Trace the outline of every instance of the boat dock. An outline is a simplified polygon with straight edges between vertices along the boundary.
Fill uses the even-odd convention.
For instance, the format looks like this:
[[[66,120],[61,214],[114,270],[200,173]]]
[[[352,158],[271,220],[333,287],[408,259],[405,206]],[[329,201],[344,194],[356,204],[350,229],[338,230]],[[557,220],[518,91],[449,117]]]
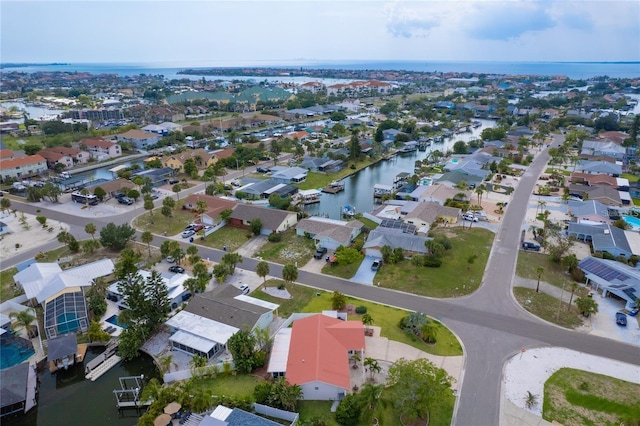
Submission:
[[[326,193],[335,194],[344,190],[345,188],[345,183],[341,181],[335,181],[322,188],[321,192]]]
[[[120,362],[121,358],[115,354],[117,346],[116,341],[111,341],[103,353],[99,355],[88,363],[85,368],[85,378],[94,381],[96,380],[104,374],[114,366]]]
[[[148,400],[144,401],[141,399],[142,391],[144,387],[144,375],[136,376],[120,377],[119,380],[121,388],[113,391],[117,401],[117,406],[119,411],[128,408],[134,408],[138,410],[151,404],[154,400]]]
[[[76,351],[73,364],[79,363],[83,362],[89,345],[85,344],[77,344],[77,351]],[[49,372],[54,373],[60,369],[60,366],[56,364],[56,360],[49,360]]]
[[[298,193],[298,201],[302,204],[306,205],[310,204],[319,203],[320,201],[321,191],[312,189],[308,190],[300,190]]]

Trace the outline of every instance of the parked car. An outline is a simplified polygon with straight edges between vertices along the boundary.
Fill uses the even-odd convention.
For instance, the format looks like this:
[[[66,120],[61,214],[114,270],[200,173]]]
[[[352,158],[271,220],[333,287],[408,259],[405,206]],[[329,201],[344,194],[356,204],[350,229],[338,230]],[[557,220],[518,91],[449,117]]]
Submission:
[[[319,247],[314,254],[314,258],[317,259],[322,259],[323,257],[327,252],[328,251],[326,247]]]
[[[199,231],[203,229],[204,229],[204,225],[200,224],[198,224],[192,228],[191,229],[195,232],[197,233]]]
[[[186,301],[190,299],[192,295],[190,292],[189,292],[182,294],[182,301]]]
[[[165,261],[168,263],[173,263],[175,262],[175,258],[171,256],[169,256],[165,258]]]
[[[185,231],[181,234],[182,238],[187,238],[192,236],[195,235],[196,232],[192,229],[190,229]]]
[[[126,197],[120,197],[122,198],[118,198],[118,203],[127,205],[131,205],[134,203],[133,199]]]
[[[169,271],[175,273],[184,273],[184,268],[176,265],[174,265],[168,268]]]
[[[250,287],[248,285],[244,284],[242,285],[241,285],[239,289],[241,290],[242,294],[246,295],[249,294],[250,290]]]
[[[478,217],[471,213],[467,213],[463,215],[463,219],[468,221],[477,222],[478,222]]]
[[[265,173],[269,172],[269,169],[262,167],[257,167],[256,171],[259,173]]]
[[[522,247],[525,251],[526,250],[540,251],[540,245],[530,242],[526,242],[526,241],[522,243]]]
[[[171,185],[179,183],[179,180],[177,179],[170,179],[169,182],[169,184],[173,184]]]
[[[380,259],[376,259],[372,264],[371,268],[373,271],[377,271],[381,266],[382,261]]]
[[[629,316],[633,316],[632,317],[637,315],[640,309],[639,307],[637,307],[635,308],[631,310],[630,309]]]
[[[620,312],[616,312],[615,316],[616,320],[616,324],[621,326],[625,326],[627,325],[627,321],[626,316],[624,313]]]

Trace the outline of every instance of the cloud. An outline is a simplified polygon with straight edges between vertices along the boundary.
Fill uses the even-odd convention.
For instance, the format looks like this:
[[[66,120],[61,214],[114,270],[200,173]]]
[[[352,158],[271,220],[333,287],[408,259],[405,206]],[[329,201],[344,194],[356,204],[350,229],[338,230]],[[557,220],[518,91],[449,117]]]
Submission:
[[[544,7],[546,3],[538,2],[490,2],[477,5],[476,12],[469,17],[471,23],[467,27],[467,34],[474,38],[489,40],[500,40],[505,41],[515,39],[526,33],[546,30],[555,26],[555,22]]]
[[[387,19],[386,27],[388,32],[395,37],[409,38],[414,37],[425,37],[431,29],[440,25],[440,21],[435,15],[431,14],[426,10],[409,9],[401,6],[399,2],[395,2],[386,5]]]

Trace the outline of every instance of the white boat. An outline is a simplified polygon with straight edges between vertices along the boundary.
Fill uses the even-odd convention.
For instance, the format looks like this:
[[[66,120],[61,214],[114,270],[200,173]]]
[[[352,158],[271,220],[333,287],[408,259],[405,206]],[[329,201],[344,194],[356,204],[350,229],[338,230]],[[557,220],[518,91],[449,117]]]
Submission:
[[[314,189],[304,190],[299,191],[298,196],[301,203],[305,205],[312,204],[320,202],[321,192]]]
[[[355,216],[355,207],[349,205],[345,205],[343,208],[343,216],[351,218]]]

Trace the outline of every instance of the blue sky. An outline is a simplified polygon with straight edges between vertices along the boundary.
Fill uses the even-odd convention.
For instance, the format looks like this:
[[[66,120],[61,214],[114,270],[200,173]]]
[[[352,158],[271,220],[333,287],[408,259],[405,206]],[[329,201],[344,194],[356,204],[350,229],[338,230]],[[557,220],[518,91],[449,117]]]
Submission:
[[[0,61],[7,62],[133,63],[194,66],[233,65],[249,65],[256,62],[293,63],[297,61],[402,60],[484,61],[640,61],[640,2],[636,0],[608,1],[567,1],[563,0],[511,1],[339,1],[335,0],[225,1],[12,1],[0,0]]]

